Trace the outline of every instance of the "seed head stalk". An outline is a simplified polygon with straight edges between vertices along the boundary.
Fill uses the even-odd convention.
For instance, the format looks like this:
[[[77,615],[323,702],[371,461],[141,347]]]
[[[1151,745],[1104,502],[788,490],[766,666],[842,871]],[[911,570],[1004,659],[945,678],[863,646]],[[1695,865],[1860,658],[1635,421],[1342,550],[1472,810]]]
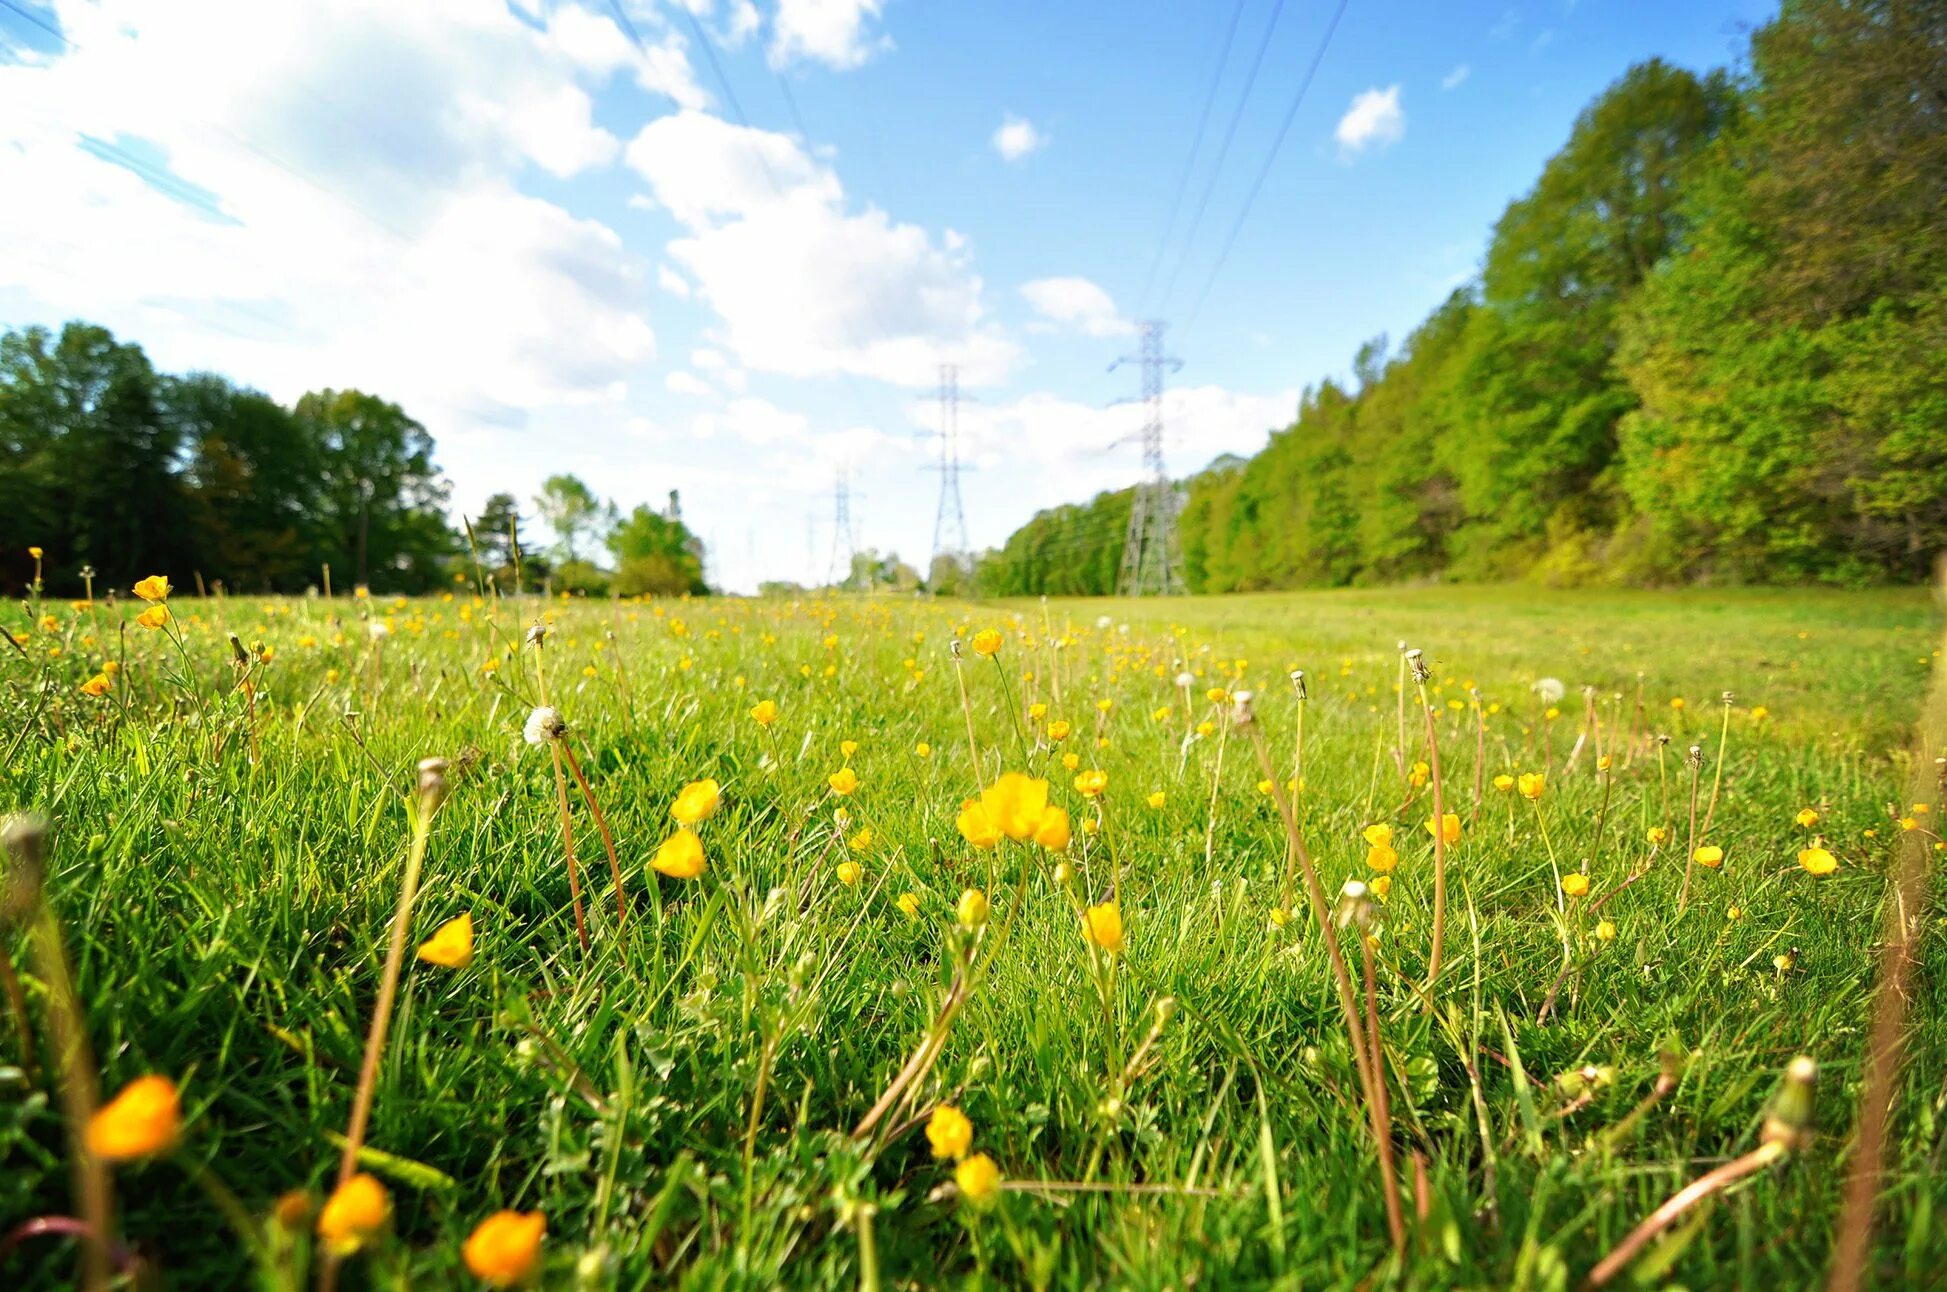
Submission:
[[[563,843],[570,884],[571,901],[578,941],[585,956],[590,950],[582,901],[579,868],[575,852],[566,776],[563,764],[563,747],[566,735],[556,735],[548,740],[556,787]],[[538,698],[543,707],[549,705],[544,665],[545,629],[538,623],[528,636],[534,645]]]
[[[1373,1087],[1382,1077],[1373,1070],[1372,1056],[1353,982],[1337,937],[1323,888],[1300,834],[1292,805],[1276,775],[1268,744],[1254,717],[1250,693],[1241,691],[1236,699],[1235,724],[1246,730],[1264,775],[1271,780],[1273,797],[1298,860],[1335,983],[1355,1067],[1376,1143],[1390,1140],[1390,1130]],[[1389,1145],[1377,1152],[1390,1218],[1399,1212],[1398,1190]]]
[[[1433,711],[1428,702],[1425,685],[1430,675],[1418,652],[1410,653],[1418,698],[1424,716],[1429,755],[1428,760],[1433,793],[1434,891],[1433,927],[1428,971],[1427,992],[1430,997],[1437,983],[1443,964],[1446,893],[1446,856],[1444,786]]]
[[[1702,830],[1707,837],[1710,831],[1719,798],[1724,767],[1727,760],[1729,725],[1735,698],[1732,691],[1724,691],[1723,696],[1722,723],[1711,792]]]
[[[1703,753],[1699,746],[1691,745],[1687,760],[1690,767],[1689,818],[1684,877],[1680,891],[1677,914],[1680,918],[1686,908],[1694,870],[1698,836],[1697,829],[1697,804],[1699,779]]]

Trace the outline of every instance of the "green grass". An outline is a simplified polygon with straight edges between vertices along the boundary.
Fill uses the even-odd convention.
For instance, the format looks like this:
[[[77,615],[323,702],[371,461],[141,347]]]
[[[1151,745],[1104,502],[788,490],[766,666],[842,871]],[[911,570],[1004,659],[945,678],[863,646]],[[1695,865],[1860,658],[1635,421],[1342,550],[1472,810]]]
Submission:
[[[634,915],[621,933],[595,823],[574,806],[592,950],[577,945],[549,754],[520,738],[535,692],[534,651],[512,653],[534,604],[180,601],[188,662],[121,608],[48,607],[60,624],[4,654],[4,798],[55,822],[47,892],[65,930],[105,1088],[157,1071],[181,1081],[188,1121],[174,1157],[117,1169],[119,1229],[170,1286],[242,1286],[249,1260],[194,1177],[216,1175],[258,1214],[289,1189],[329,1190],[352,1098],[412,821],[403,795],[422,756],[469,762],[435,821],[412,940],[469,910],[479,937],[470,969],[409,964],[377,1084],[370,1138],[396,1209],[391,1236],[346,1265],[347,1285],[464,1285],[460,1240],[500,1206],[546,1212],[548,1286],[860,1286],[865,1213],[881,1285],[1569,1287],[1645,1215],[1693,1176],[1752,1147],[1784,1064],[1801,1052],[1822,1064],[1815,1142],[1717,1200],[1658,1257],[1685,1286],[1804,1287],[1819,1278],[1836,1220],[1910,730],[1928,684],[1940,623],[1924,593],[1726,592],[1591,594],[1425,589],[1134,603],[718,602],[554,605],[547,680],[618,842]],[[1276,928],[1286,841],[1246,742],[1233,731],[1188,743],[1178,659],[1196,671],[1194,717],[1216,719],[1204,688],[1248,684],[1281,767],[1296,739],[1290,667],[1309,675],[1301,823],[1328,891],[1367,875],[1362,827],[1390,821],[1401,858],[1378,936],[1379,994],[1397,1153],[1424,1159],[1430,1215],[1392,1262],[1373,1152],[1317,926],[1301,900]],[[948,639],[984,625],[1007,630],[998,665],[969,654],[963,666],[986,781],[1003,767],[1047,775],[1075,820],[1072,896],[1101,901],[1118,866],[1129,941],[1112,977],[1099,977],[1048,854],[1023,844],[977,853],[954,828],[975,783]],[[957,1102],[1010,1182],[1090,1187],[1008,1191],[987,1211],[957,1200],[917,1128],[882,1142],[850,1134],[929,1030],[963,944],[951,908],[966,886],[990,894],[989,961],[915,1103]],[[0,1227],[73,1210],[59,1100],[0,1014]],[[1467,822],[1450,860],[1447,959],[1431,1012],[1421,1008],[1431,917],[1429,787],[1408,795],[1394,761],[1399,640],[1426,649],[1448,801]],[[1938,1275],[1939,1082],[1918,1074],[1899,1104],[1872,1286]],[[647,866],[685,781],[721,779],[726,806],[700,828],[711,868],[697,881],[659,880]],[[1692,743],[1704,748],[1700,799],[1723,781],[1708,839],[1727,851],[1679,917]],[[1553,767],[1540,806],[1490,787],[1478,810],[1469,681],[1491,706],[1482,776]],[[0,1286],[66,1286],[75,1248],[41,1236],[0,1264]],[[1912,1070],[1937,1076],[1947,1059],[1941,978],[1918,975]],[[1670,1037],[1686,1052],[1681,1082],[1623,1138],[1602,1140],[1650,1090]],[[272,646],[250,718],[224,631]],[[8,939],[45,1061],[47,995],[15,929]],[[1585,909],[1651,860],[1650,826],[1672,829],[1647,875],[1603,906],[1617,936],[1601,943]],[[1797,865],[1807,805],[1840,869],[1816,879]],[[1109,773],[1100,834],[1060,757]],[[1590,684],[1612,773],[1574,761]],[[849,738],[861,783],[840,826],[826,782]],[[1052,752],[1019,713],[1038,699],[1075,732]],[[1137,1078],[1116,1077],[1169,998],[1175,1005]],[[1556,877],[1588,859],[1593,892],[1559,911]],[[108,698],[78,694],[105,651],[126,661]],[[1604,1084],[1575,1111],[1557,1078],[1589,1064]],[[862,879],[848,888],[835,868],[863,826]],[[1552,723],[1531,688],[1543,676],[1568,686]],[[763,697],[783,710],[768,735],[745,715]],[[1425,757],[1411,706],[1407,759]]]

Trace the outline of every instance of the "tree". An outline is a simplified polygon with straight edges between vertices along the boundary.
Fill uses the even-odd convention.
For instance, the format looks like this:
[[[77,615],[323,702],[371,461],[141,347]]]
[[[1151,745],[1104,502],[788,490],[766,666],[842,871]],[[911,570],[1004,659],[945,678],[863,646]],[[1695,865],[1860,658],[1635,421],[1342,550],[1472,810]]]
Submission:
[[[314,443],[303,434],[290,411],[260,392],[237,387],[219,375],[203,373],[161,380],[162,414],[184,448],[183,480],[198,568],[212,581],[219,580],[235,590],[296,592],[316,580],[314,520],[321,469]]]
[[[301,396],[293,412],[322,466],[317,517],[322,556],[337,570],[349,570],[358,584],[382,584],[387,590],[422,591],[443,582],[446,562],[454,554],[455,540],[442,515],[448,486],[432,463],[433,442],[426,429],[396,405],[362,392],[325,390]]]
[[[564,562],[580,561],[579,541],[585,534],[601,543],[617,521],[613,503],[603,503],[583,481],[573,475],[557,474],[546,479],[534,501],[543,521],[555,532],[559,541],[557,551]]]
[[[607,543],[619,566],[611,589],[620,596],[701,594],[708,590],[702,575],[703,545],[681,520],[643,505],[639,505],[607,536]]]

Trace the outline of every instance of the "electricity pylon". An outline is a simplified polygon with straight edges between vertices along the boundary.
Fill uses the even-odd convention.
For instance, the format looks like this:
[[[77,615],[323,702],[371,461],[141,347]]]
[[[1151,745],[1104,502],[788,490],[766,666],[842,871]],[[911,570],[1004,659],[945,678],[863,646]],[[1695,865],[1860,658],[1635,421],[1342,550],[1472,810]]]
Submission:
[[[1186,593],[1177,538],[1177,493],[1167,474],[1163,454],[1163,425],[1162,402],[1165,369],[1180,370],[1181,360],[1164,354],[1162,344],[1163,322],[1153,320],[1141,322],[1139,354],[1119,358],[1109,366],[1111,371],[1126,363],[1140,363],[1145,420],[1141,434],[1143,449],[1143,479],[1136,485],[1117,589],[1124,596],[1169,595]]]

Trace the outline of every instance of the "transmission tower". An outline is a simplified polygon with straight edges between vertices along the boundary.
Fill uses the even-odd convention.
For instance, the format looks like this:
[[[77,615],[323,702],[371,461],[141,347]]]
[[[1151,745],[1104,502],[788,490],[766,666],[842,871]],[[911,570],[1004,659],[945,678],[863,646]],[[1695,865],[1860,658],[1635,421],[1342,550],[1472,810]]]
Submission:
[[[849,578],[857,548],[852,529],[849,480],[845,469],[841,467],[837,473],[834,490],[834,521],[833,540],[826,583],[836,585],[840,580],[842,571],[844,577]],[[844,552],[844,564],[840,564],[841,547]]]
[[[1129,596],[1180,594],[1186,592],[1177,541],[1177,495],[1164,463],[1162,401],[1165,370],[1179,370],[1182,361],[1164,354],[1162,344],[1163,322],[1153,320],[1141,322],[1139,354],[1118,358],[1110,367],[1110,372],[1126,363],[1140,363],[1145,420],[1141,435],[1143,450],[1143,478],[1136,487],[1118,582],[1118,594]]]
[[[960,398],[957,364],[939,364],[940,440],[940,462],[937,469],[942,476],[932,549],[932,560],[937,561],[942,555],[965,556],[970,550],[959,479],[961,468],[959,457],[957,420]]]

